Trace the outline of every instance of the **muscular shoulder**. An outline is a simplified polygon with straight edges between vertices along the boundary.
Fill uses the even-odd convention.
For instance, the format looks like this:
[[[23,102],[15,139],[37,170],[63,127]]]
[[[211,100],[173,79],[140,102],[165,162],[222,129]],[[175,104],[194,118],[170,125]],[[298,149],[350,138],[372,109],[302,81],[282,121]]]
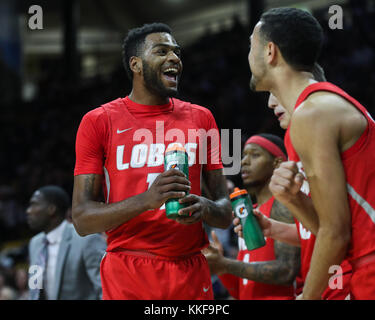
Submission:
[[[196,114],[202,117],[207,117],[205,118],[213,119],[213,116],[211,112],[208,108],[198,105],[195,104],[191,104],[192,111]]]
[[[100,106],[89,111],[84,115],[82,120],[84,121],[88,121],[94,124],[100,122],[104,121],[107,117],[107,114],[103,106]]]
[[[340,111],[342,111],[346,102],[343,99],[336,95],[330,93],[322,92],[318,92],[311,95],[293,112],[292,117],[292,124],[312,124],[317,125],[337,119],[340,115]]]
[[[319,137],[329,138],[334,138],[341,146],[342,151],[348,145],[352,145],[365,129],[367,124],[367,120],[359,110],[351,103],[339,95],[328,92],[317,92],[309,96],[292,115],[291,129],[291,133],[294,137],[293,141],[299,138],[296,137],[311,137],[315,139]]]
[[[194,118],[195,117],[206,119],[213,119],[213,116],[211,112],[208,108],[195,104],[177,99],[174,99],[175,104],[179,104],[177,105],[181,108],[188,108],[192,113]]]
[[[93,109],[89,111],[85,114],[83,118],[88,119],[93,122],[102,121],[106,120],[108,116],[109,113],[119,111],[122,104],[122,102],[121,98],[119,98],[112,101],[108,102]]]

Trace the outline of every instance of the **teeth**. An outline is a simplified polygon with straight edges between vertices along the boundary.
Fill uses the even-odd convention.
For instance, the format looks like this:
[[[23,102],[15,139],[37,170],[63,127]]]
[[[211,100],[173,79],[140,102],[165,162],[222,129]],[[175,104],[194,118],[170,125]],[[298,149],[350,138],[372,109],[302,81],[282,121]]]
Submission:
[[[164,73],[172,72],[176,74],[178,73],[178,70],[174,68],[169,68],[165,70]]]

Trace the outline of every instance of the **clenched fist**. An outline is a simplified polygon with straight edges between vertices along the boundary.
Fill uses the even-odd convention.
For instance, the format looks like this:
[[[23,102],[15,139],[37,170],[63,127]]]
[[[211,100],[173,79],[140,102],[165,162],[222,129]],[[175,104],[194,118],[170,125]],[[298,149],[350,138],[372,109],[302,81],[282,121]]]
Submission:
[[[275,198],[279,201],[285,205],[291,201],[300,191],[302,185],[304,181],[304,177],[299,171],[296,162],[290,161],[282,162],[278,168],[274,170],[269,186],[269,188]]]

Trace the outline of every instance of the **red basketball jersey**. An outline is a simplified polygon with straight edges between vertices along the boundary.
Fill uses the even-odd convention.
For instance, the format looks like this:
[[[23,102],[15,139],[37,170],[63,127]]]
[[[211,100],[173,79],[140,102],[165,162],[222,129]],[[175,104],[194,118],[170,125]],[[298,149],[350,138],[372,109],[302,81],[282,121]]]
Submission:
[[[223,168],[221,161],[219,133],[214,118],[208,109],[172,98],[167,106],[147,106],[136,104],[127,97],[117,99],[89,112],[83,117],[77,134],[75,175],[84,174],[104,174],[103,185],[104,195],[107,203],[118,202],[146,191],[160,173],[164,172],[164,153],[170,144],[178,143],[186,149],[189,157],[189,179],[191,183],[191,194],[201,195],[200,179],[203,170],[211,170]],[[199,251],[208,245],[208,239],[201,222],[190,225],[183,225],[166,218],[164,204],[161,208],[144,212],[116,228],[107,231],[108,251],[118,248],[147,251],[161,256],[180,256]],[[128,109],[140,111],[139,117],[135,117]],[[155,117],[155,109],[158,113]]]
[[[223,275],[219,277],[224,285],[232,296],[240,300],[291,300],[295,298],[293,285],[288,286],[276,285],[272,285],[240,278],[230,275]],[[260,248],[251,251],[247,250],[245,243],[243,238],[238,238],[239,242],[239,251],[237,259],[244,262],[253,262],[270,261],[275,260],[274,245],[274,240],[270,238],[266,238],[266,245]],[[258,210],[266,216],[270,218],[273,202],[274,204],[274,197],[271,197],[267,202],[259,206]]]
[[[295,110],[311,94],[318,91],[328,91],[343,97],[359,110],[366,118],[368,123],[367,128],[361,136],[352,147],[342,153],[341,157],[345,172],[347,185],[349,206],[350,206],[352,220],[351,241],[348,249],[347,260],[352,261],[375,251],[375,184],[375,138],[374,134],[375,130],[375,123],[365,108],[357,101],[335,85],[327,82],[319,82],[308,86],[300,95],[296,103]],[[307,237],[308,231],[299,223],[296,224],[301,237],[301,246],[303,246],[302,269],[305,277],[309,267],[315,240],[314,236]],[[297,162],[302,173],[304,173],[300,159],[293,146],[290,137],[290,124],[285,135],[285,145],[288,152],[289,160]],[[342,266],[344,272],[350,270],[350,266],[345,260]],[[308,188],[305,192],[309,193]],[[306,182],[305,187],[308,186]]]

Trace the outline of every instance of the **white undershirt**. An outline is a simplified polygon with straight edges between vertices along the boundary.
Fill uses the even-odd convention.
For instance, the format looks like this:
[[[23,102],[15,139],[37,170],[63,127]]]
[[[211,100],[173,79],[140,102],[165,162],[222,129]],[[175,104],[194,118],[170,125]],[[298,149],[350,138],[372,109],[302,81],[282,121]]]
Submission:
[[[51,231],[46,235],[48,242],[48,254],[47,269],[46,276],[47,280],[46,287],[46,296],[49,300],[51,296],[54,289],[56,279],[55,278],[56,274],[56,270],[57,258],[60,245],[62,238],[63,232],[68,221],[64,220],[61,224]]]

